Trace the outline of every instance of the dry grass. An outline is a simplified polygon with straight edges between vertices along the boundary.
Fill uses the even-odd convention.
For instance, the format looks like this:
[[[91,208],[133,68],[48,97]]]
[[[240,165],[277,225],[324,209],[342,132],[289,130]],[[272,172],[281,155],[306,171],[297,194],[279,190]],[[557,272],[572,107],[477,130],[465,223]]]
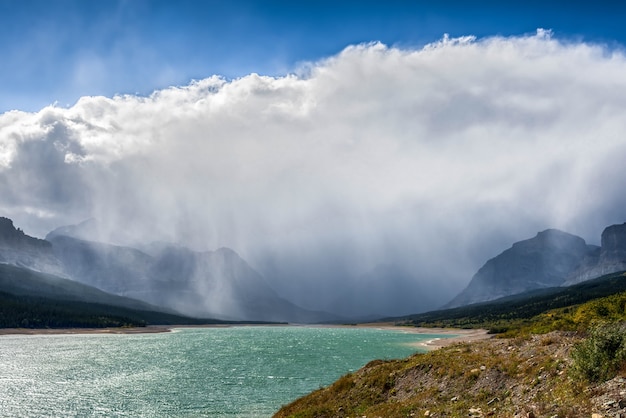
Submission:
[[[280,417],[437,417],[484,416],[507,417],[588,417],[597,412],[602,416],[626,416],[626,351],[623,338],[610,373],[597,380],[580,378],[580,362],[593,372],[600,351],[595,350],[592,339],[585,340],[588,331],[600,323],[606,324],[626,321],[626,292],[592,300],[583,304],[549,310],[531,319],[509,320],[501,325],[508,331],[500,338],[453,345],[425,354],[418,354],[400,361],[374,361],[355,373],[343,377],[331,386],[321,389],[282,408],[275,416]],[[593,349],[581,354],[580,350],[590,344]],[[623,326],[617,334],[623,334]]]
[[[467,416],[473,410],[476,416],[523,416],[531,411],[537,416],[589,416],[593,407],[589,398],[566,373],[570,363],[569,352],[577,337],[561,333],[553,333],[546,336],[534,337],[518,340],[496,339],[452,346],[428,353],[415,355],[405,360],[385,362],[372,362],[357,372],[346,376],[327,388],[321,389],[281,409],[275,417],[360,417]]]

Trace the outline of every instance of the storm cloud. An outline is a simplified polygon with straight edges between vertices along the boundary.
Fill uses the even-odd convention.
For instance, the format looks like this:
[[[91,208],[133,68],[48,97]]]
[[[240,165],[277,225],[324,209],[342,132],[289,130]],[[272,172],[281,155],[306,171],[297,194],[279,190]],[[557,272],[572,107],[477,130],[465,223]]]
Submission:
[[[32,235],[44,236],[50,229],[93,217],[101,221],[101,240],[122,243],[158,240],[178,242],[199,250],[232,247],[275,286],[279,293],[306,307],[324,308],[381,265],[399,266],[414,282],[408,288],[434,288],[442,303],[464,287],[479,266],[515,242],[546,228],[561,228],[596,244],[603,226],[626,221],[626,172],[622,169],[626,148],[626,55],[599,45],[555,39],[547,30],[529,36],[444,39],[419,49],[390,47],[377,43],[350,46],[338,54],[318,62],[303,64],[288,76],[271,77],[254,74],[232,80],[215,76],[155,92],[149,96],[84,97],[69,108],[50,106],[36,113],[14,111],[0,114],[0,211]]]

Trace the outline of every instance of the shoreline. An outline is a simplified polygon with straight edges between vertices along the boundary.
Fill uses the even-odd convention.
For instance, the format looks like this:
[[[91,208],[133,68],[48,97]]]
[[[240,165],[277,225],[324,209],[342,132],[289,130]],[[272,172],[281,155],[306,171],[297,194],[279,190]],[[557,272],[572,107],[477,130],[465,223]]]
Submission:
[[[469,330],[465,329],[444,329],[449,332],[439,333],[438,329],[435,328],[433,329],[426,329],[428,333],[445,334],[453,334],[453,337],[445,338],[436,338],[423,342],[414,343],[415,347],[423,348],[429,351],[459,343],[466,343],[493,338],[493,335],[488,333],[488,330],[484,329],[473,329]]]
[[[355,327],[366,327],[393,330],[410,333],[419,334],[428,334],[445,336],[450,334],[450,337],[436,337],[430,340],[411,343],[407,343],[412,346],[430,351],[447,346],[459,343],[463,343],[470,342],[492,338],[494,334],[489,334],[487,329],[471,329],[449,328],[430,328],[422,327],[400,326],[390,323],[370,323],[355,325]]]
[[[0,328],[0,336],[9,335],[57,335],[80,334],[144,334],[171,332],[173,327],[166,325],[150,325],[145,327],[129,327],[92,328],[39,328],[35,329],[25,328]]]
[[[319,324],[304,325],[294,324],[278,324],[265,326],[297,326],[351,328],[375,328],[417,334],[428,334],[445,336],[450,334],[450,337],[436,337],[430,340],[407,343],[412,346],[430,351],[443,347],[462,342],[469,342],[491,338],[494,335],[488,334],[488,330],[482,329],[429,328],[419,327],[398,326],[391,323],[363,323],[365,324],[345,325]],[[204,325],[149,325],[145,327],[115,328],[59,328],[49,329],[7,328],[0,328],[0,336],[9,335],[60,335],[83,334],[145,334],[171,332],[175,329],[186,328],[221,328],[241,326],[250,326],[250,324],[208,324]]]

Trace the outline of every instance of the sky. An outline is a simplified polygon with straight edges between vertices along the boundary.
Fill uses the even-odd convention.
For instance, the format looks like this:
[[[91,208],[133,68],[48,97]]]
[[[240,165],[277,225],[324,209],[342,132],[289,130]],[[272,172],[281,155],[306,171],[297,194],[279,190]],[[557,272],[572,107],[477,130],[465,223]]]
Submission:
[[[209,1],[114,0],[94,1],[72,0],[0,0],[0,50],[3,54],[0,69],[0,112],[11,110],[37,111],[47,105],[72,106],[81,96],[128,94],[146,95],[157,89],[188,84],[191,79],[202,79],[215,74],[231,79],[254,73],[273,76],[289,74],[303,62],[316,61],[338,53],[349,45],[378,41],[390,46],[419,47],[439,39],[446,33],[453,37],[472,35],[476,37],[521,35],[534,32],[538,28],[551,29],[558,38],[623,45],[626,40],[623,18],[626,8],[623,2],[553,1],[449,1],[445,2],[398,0],[385,1]]]
[[[380,272],[400,270],[406,292],[428,291],[441,304],[461,290],[485,260],[546,228],[560,228],[598,245],[603,227],[626,221],[626,175],[622,169],[626,146],[626,28],[626,2],[588,2],[264,1],[0,1],[0,212],[31,235],[42,237],[54,228],[94,217],[102,224],[100,239],[121,244],[159,240],[177,242],[202,251],[227,246],[237,251],[284,295],[307,308],[327,308],[360,282],[388,279]],[[327,296],[329,288],[337,291],[333,301]]]

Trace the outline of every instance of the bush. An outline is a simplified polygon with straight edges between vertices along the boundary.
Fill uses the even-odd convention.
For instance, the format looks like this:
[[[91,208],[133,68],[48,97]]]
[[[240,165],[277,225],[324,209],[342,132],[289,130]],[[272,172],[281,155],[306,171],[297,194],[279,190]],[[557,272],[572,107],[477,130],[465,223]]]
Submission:
[[[588,338],[576,346],[572,352],[573,365],[572,367],[575,377],[581,378],[591,382],[600,382],[608,380],[616,376],[618,372],[626,365],[626,327],[624,323],[618,324],[603,325],[593,328]]]

